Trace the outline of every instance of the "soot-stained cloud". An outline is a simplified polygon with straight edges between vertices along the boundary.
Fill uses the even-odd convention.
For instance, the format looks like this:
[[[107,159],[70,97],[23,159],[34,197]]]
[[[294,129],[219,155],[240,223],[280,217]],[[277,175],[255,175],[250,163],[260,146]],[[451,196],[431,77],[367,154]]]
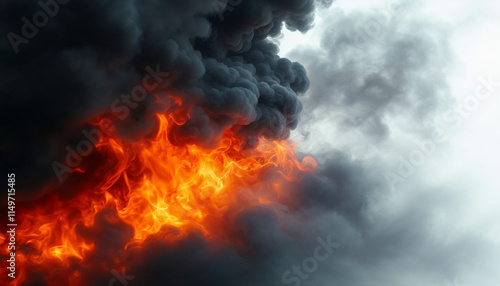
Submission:
[[[168,101],[167,93],[182,97],[184,103],[190,105],[187,122],[171,129],[170,140],[176,144],[196,144],[208,147],[215,146],[225,130],[235,128],[253,146],[257,137],[263,135],[269,138],[286,138],[290,130],[296,127],[301,104],[297,97],[309,87],[309,81],[302,65],[277,56],[278,48],[265,39],[278,35],[283,27],[304,32],[311,28],[316,1],[241,1],[236,2],[216,1],[50,1],[41,6],[34,1],[8,1],[1,2],[1,32],[0,83],[2,98],[2,131],[9,135],[2,138],[1,148],[5,164],[18,171],[26,185],[28,181],[36,185],[56,177],[50,163],[55,160],[64,161],[67,146],[73,146],[83,138],[82,134],[87,122],[104,113],[111,113],[117,117],[125,117],[123,124],[117,124],[117,128],[124,138],[138,139],[154,129],[154,112],[166,112],[167,106],[154,107],[158,100]],[[151,71],[162,80],[139,107],[122,107],[128,102],[120,96],[129,94]],[[45,25],[35,26],[33,16],[44,9],[54,12]],[[131,109],[129,117],[124,108]],[[114,105],[117,98],[123,102]]]
[[[36,196],[41,185],[54,176],[50,163],[64,155],[64,147],[78,141],[89,120],[103,113],[113,113],[112,102],[138,85],[147,73],[167,74],[158,86],[149,91],[148,98],[116,127],[121,137],[131,141],[147,136],[156,128],[154,113],[183,110],[187,121],[169,130],[169,141],[176,145],[195,144],[207,149],[216,146],[224,131],[232,129],[251,149],[261,137],[273,140],[286,139],[297,126],[306,131],[311,122],[301,122],[300,118],[327,121],[324,137],[360,130],[369,145],[394,140],[391,131],[401,128],[419,136],[432,130],[434,119],[449,102],[446,81],[449,47],[446,30],[436,23],[409,16],[411,10],[381,16],[374,12],[336,12],[323,21],[322,47],[294,51],[289,59],[278,56],[279,48],[268,39],[277,37],[284,28],[304,33],[313,26],[315,9],[329,7],[333,1],[298,0],[294,1],[264,0],[230,2],[223,11],[212,1],[69,1],[27,44],[19,44],[17,54],[6,36],[0,40],[0,91],[2,96],[2,137],[0,145],[4,168],[16,169],[25,185],[20,187],[19,198]],[[454,204],[450,196],[434,196],[434,190],[409,194],[409,200],[392,199],[383,174],[389,167],[383,158],[364,160],[357,154],[332,148],[315,151],[319,169],[296,184],[283,182],[288,196],[269,203],[240,210],[228,205],[220,214],[224,219],[228,243],[215,243],[198,231],[182,232],[174,227],[165,227],[139,245],[125,246],[133,236],[133,228],[117,218],[116,210],[110,207],[98,212],[92,226],[79,225],[74,229],[84,240],[96,243],[88,264],[71,263],[71,270],[78,271],[89,285],[108,284],[112,276],[107,268],[96,269],[95,265],[113,265],[118,258],[133,279],[130,285],[384,285],[432,285],[446,274],[449,279],[479,264],[491,242],[471,234],[458,237],[452,241],[429,234],[444,203]],[[12,1],[0,3],[0,30],[4,36],[13,31],[21,35],[22,17],[36,13],[41,8],[33,1]],[[304,261],[313,257],[318,245],[329,258],[319,263],[312,274],[304,272]],[[253,190],[244,199],[270,188],[278,174],[273,173],[248,188]],[[29,269],[31,275],[25,285],[48,285],[43,269]],[[66,188],[73,182],[65,182],[56,189],[67,199],[87,185]],[[380,26],[376,36],[358,36],[375,18]],[[178,96],[190,108],[183,109],[172,102],[166,94]],[[406,187],[410,190],[427,188],[422,182]]]

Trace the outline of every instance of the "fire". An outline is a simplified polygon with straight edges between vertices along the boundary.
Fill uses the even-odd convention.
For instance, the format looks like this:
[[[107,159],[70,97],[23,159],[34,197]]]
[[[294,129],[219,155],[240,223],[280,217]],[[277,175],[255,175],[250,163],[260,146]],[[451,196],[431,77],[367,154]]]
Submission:
[[[55,280],[51,285],[84,284],[81,269],[87,267],[90,260],[97,257],[96,248],[105,248],[97,244],[95,237],[105,234],[107,230],[99,225],[115,226],[126,230],[125,238],[119,241],[122,245],[122,251],[114,253],[116,266],[128,247],[140,245],[149,237],[159,233],[166,228],[173,227],[182,232],[191,229],[198,229],[207,239],[224,240],[224,229],[228,219],[225,214],[237,212],[245,208],[261,204],[272,204],[287,196],[287,192],[281,186],[283,181],[292,182],[299,181],[304,174],[316,168],[316,162],[310,156],[298,161],[295,152],[296,144],[291,141],[279,141],[261,140],[257,148],[249,150],[242,147],[244,142],[236,136],[236,130],[226,131],[217,148],[208,150],[195,145],[175,146],[168,139],[169,130],[185,121],[173,115],[157,114],[158,128],[155,136],[136,143],[127,143],[110,135],[104,138],[95,146],[98,154],[105,158],[105,163],[93,170],[90,163],[71,174],[86,175],[95,186],[83,190],[69,200],[53,194],[46,195],[42,200],[19,213],[17,235],[17,261],[18,277],[11,280],[11,285],[20,285],[34,271],[43,275],[48,281],[64,272],[65,280]],[[0,253],[8,255],[4,244]],[[274,178],[268,182],[263,178]]]

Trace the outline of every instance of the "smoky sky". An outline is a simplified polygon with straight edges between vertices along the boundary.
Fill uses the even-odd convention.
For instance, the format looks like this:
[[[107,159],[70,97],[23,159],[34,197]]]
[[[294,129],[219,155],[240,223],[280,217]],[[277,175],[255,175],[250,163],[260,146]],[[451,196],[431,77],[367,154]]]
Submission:
[[[411,179],[391,190],[383,175],[388,171],[396,171],[400,160],[391,158],[408,155],[401,150],[415,150],[415,142],[427,140],[442,126],[442,115],[453,109],[454,100],[447,80],[454,64],[453,51],[450,41],[454,29],[439,20],[429,18],[420,12],[423,2],[389,1],[368,10],[356,9],[351,10],[331,9],[322,19],[320,47],[298,48],[289,52],[288,56],[304,64],[312,85],[302,100],[304,108],[299,126],[299,142],[310,145],[320,166],[317,172],[304,180],[304,187],[299,190],[303,205],[299,208],[315,222],[318,230],[330,230],[342,245],[328,262],[300,285],[454,285],[495,284],[494,268],[487,266],[487,261],[497,261],[499,254],[494,241],[475,231],[454,232],[454,219],[464,204],[460,197],[460,192],[469,192],[477,183],[464,187],[458,180],[448,185],[429,186],[422,177]],[[437,170],[453,167],[442,162]],[[427,170],[425,176],[432,177],[431,171]]]
[[[338,127],[347,132],[360,131],[368,140],[383,141],[391,136],[390,123],[396,116],[401,115],[398,119],[400,125],[405,124],[406,131],[423,135],[431,130],[438,114],[452,102],[448,92],[447,79],[450,63],[450,50],[448,39],[450,35],[443,26],[423,21],[413,15],[418,4],[403,1],[386,4],[367,12],[353,11],[345,12],[340,9],[334,10],[324,21],[326,26],[322,27],[321,50],[296,50],[294,56],[305,64],[312,82],[308,95],[303,101],[305,106],[304,121],[324,120],[326,116]],[[410,124],[416,120],[421,124]]]
[[[50,182],[67,198],[84,187],[70,188],[72,182],[57,183],[50,163],[55,160],[64,161],[65,147],[81,140],[81,132],[96,115],[110,114],[112,102],[141,83],[149,67],[168,75],[125,120],[117,121],[117,131],[124,140],[139,140],[155,130],[155,113],[176,110],[166,94],[174,94],[190,105],[188,121],[169,130],[169,140],[176,145],[195,144],[208,148],[215,146],[225,130],[232,129],[252,148],[261,137],[273,140],[286,139],[295,128],[307,141],[316,122],[322,123],[321,136],[360,133],[365,145],[393,144],[395,132],[403,130],[423,139],[435,129],[434,120],[451,102],[446,79],[451,62],[448,30],[440,23],[417,16],[418,9],[405,2],[388,10],[352,11],[335,10],[323,22],[320,47],[294,49],[289,59],[278,56],[279,47],[268,39],[278,37],[283,29],[305,33],[314,26],[314,14],[336,6],[333,1],[282,0],[228,1],[76,1],[61,5],[59,12],[15,53],[7,36],[11,32],[22,35],[23,16],[30,20],[40,8],[36,1],[11,1],[0,2],[0,90],[2,98],[2,170],[19,173],[20,197],[33,198]],[[407,187],[411,203],[400,205],[388,203],[391,193],[384,178],[384,171],[391,167],[383,158],[364,160],[349,151],[329,147],[299,155],[311,155],[318,160],[318,171],[308,175],[298,184],[287,184],[290,199],[228,213],[227,224],[229,245],[215,244],[196,231],[184,235],[174,228],[167,228],[145,241],[144,245],[120,251],[133,234],[131,227],[115,221],[116,211],[107,209],[99,213],[92,228],[78,228],[79,234],[96,243],[91,265],[73,265],[87,280],[88,285],[106,285],[114,277],[107,268],[97,270],[92,265],[113,265],[114,258],[120,258],[133,279],[128,285],[280,285],[357,286],[442,285],[443,280],[451,281],[460,274],[479,269],[491,242],[471,233],[450,240],[430,234],[436,214],[444,204],[454,204],[451,195],[434,195],[439,190],[431,189],[418,193],[411,190],[428,188],[421,182]],[[293,282],[284,282],[283,274],[313,255],[319,238],[340,244],[325,262],[319,262],[316,270],[303,279],[292,272]],[[44,269],[34,269],[27,285],[51,285],[44,280]],[[266,181],[251,187],[265,190]]]

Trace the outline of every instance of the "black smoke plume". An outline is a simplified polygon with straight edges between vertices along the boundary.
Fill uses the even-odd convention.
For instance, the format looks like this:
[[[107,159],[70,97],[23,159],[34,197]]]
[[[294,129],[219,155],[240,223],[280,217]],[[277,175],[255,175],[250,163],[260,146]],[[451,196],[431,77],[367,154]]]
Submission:
[[[452,196],[435,196],[435,189],[418,194],[410,191],[429,187],[422,184],[407,185],[409,200],[390,197],[382,171],[391,168],[384,158],[374,156],[366,160],[367,144],[388,149],[397,130],[404,129],[421,137],[433,129],[432,120],[447,101],[446,76],[449,51],[447,31],[434,23],[410,17],[410,7],[403,14],[381,17],[372,12],[337,13],[326,19],[321,46],[316,49],[298,49],[292,54],[306,66],[278,56],[278,47],[269,39],[278,37],[283,29],[305,32],[312,27],[315,9],[329,7],[333,1],[291,0],[244,0],[240,1],[210,0],[163,1],[155,0],[41,0],[2,0],[0,4],[0,53],[1,136],[0,145],[2,173],[16,172],[19,182],[18,197],[36,205],[41,191],[50,190],[69,200],[73,194],[94,184],[84,180],[59,183],[52,167],[54,161],[65,163],[66,146],[74,147],[86,136],[81,132],[92,127],[88,122],[102,115],[117,119],[116,130],[124,140],[139,140],[155,131],[155,113],[170,112],[180,107],[167,95],[175,95],[192,108],[186,109],[187,122],[170,129],[170,141],[176,145],[195,144],[208,148],[215,146],[224,130],[233,129],[252,149],[260,138],[283,139],[288,137],[302,115],[304,134],[310,126],[308,119],[326,122],[326,128],[310,133],[322,140],[339,134],[338,141],[354,132],[362,133],[362,153],[324,148],[314,154],[319,164],[318,172],[306,176],[301,183],[286,186],[293,200],[246,209],[228,218],[229,239],[239,246],[214,244],[198,232],[183,234],[173,227],[164,229],[140,246],[121,251],[133,235],[131,227],[116,219],[116,210],[106,209],[97,214],[93,227],[80,227],[76,230],[83,238],[96,242],[90,265],[72,264],[72,270],[79,272],[89,285],[108,285],[123,271],[94,265],[113,265],[116,258],[125,265],[128,285],[236,285],[241,286],[312,285],[316,286],[405,285],[419,286],[438,285],[445,273],[450,281],[458,274],[485,267],[481,263],[492,242],[470,233],[453,240],[428,235],[435,225],[434,213],[441,213],[443,206],[455,204]],[[313,255],[320,241],[340,243],[339,247],[310,274],[294,270]],[[375,18],[383,25],[378,35],[359,47],[355,35]],[[30,269],[31,276],[24,285],[52,285],[42,269]],[[146,77],[151,87],[141,102],[131,102],[130,92],[143,84]],[[42,10],[48,15],[44,25],[35,25],[34,15]]]
[[[64,163],[68,145],[74,148],[81,139],[87,122],[104,113],[123,118],[123,124],[117,128],[121,135],[134,141],[154,129],[154,113],[164,111],[168,107],[155,105],[157,97],[168,102],[167,93],[180,96],[185,103],[193,106],[189,111],[189,121],[171,130],[171,141],[176,144],[196,144],[210,147],[217,143],[223,131],[233,128],[246,138],[250,147],[255,144],[256,138],[262,135],[272,139],[286,138],[295,126],[302,107],[297,95],[305,92],[310,84],[302,65],[277,56],[278,47],[266,39],[280,34],[283,27],[304,32],[312,26],[315,4],[314,0],[294,1],[159,1],[25,1],[9,0],[0,2],[1,35],[0,50],[0,90],[2,97],[2,131],[9,136],[2,136],[0,147],[5,171],[16,170],[25,190],[50,179],[55,180],[53,161]],[[137,106],[130,98],[130,93],[153,70],[155,80],[160,77],[161,84],[149,83],[154,89],[148,90],[147,98]],[[46,15],[47,21],[39,17],[40,11]]]

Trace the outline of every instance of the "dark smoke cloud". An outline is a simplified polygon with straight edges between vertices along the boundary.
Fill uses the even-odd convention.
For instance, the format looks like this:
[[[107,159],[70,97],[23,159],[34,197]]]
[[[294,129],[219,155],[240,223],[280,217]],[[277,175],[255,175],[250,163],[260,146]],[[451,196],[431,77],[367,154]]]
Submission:
[[[170,74],[154,93],[166,102],[164,91],[177,95],[192,106],[189,121],[171,130],[170,140],[176,144],[197,144],[208,147],[216,143],[223,131],[233,127],[252,147],[260,135],[275,139],[286,138],[297,125],[303,104],[305,118],[327,121],[332,129],[324,130],[321,136],[332,134],[335,127],[345,132],[360,131],[370,144],[390,140],[392,130],[408,127],[408,132],[419,134],[429,132],[434,117],[448,101],[445,82],[449,52],[446,32],[437,25],[401,14],[387,19],[379,35],[360,48],[353,37],[376,13],[336,13],[326,21],[321,49],[296,51],[291,55],[307,67],[278,56],[278,47],[266,39],[280,35],[282,28],[304,32],[312,27],[315,6],[328,7],[333,1],[313,1],[245,0],[220,15],[213,1],[75,1],[62,6],[58,14],[15,54],[6,36],[0,39],[0,90],[2,98],[2,168],[20,173],[20,182],[37,186],[54,176],[50,163],[64,155],[64,146],[78,142],[86,122],[99,114],[109,112],[111,102],[140,83],[148,66]],[[92,227],[78,227],[78,233],[90,241],[97,241],[91,265],[76,265],[90,285],[107,285],[114,276],[106,267],[96,270],[95,265],[114,265],[113,258],[122,258],[128,275],[135,276],[130,285],[284,285],[282,274],[312,255],[319,238],[330,238],[341,246],[306,279],[300,280],[300,285],[330,286],[389,285],[439,285],[444,273],[451,279],[458,274],[482,266],[480,262],[491,243],[470,233],[453,241],[427,235],[434,224],[434,215],[446,203],[455,204],[451,195],[436,197],[434,190],[413,195],[403,206],[390,201],[383,171],[388,168],[384,160],[365,161],[346,151],[329,149],[316,152],[320,168],[299,184],[289,185],[290,200],[243,210],[229,216],[227,240],[235,242],[233,246],[214,243],[198,232],[183,234],[173,228],[165,229],[139,246],[120,252],[132,235],[130,226],[121,224],[112,210],[101,211]],[[171,104],[161,105],[151,94],[117,129],[123,137],[132,140],[145,136],[154,129],[154,112],[165,112]],[[12,31],[20,34],[22,16],[29,17],[40,9],[34,1],[5,0],[0,3],[0,31],[3,36]],[[43,285],[43,271],[37,268],[27,285]],[[58,189],[72,194],[71,181]],[[427,186],[417,184],[408,188],[410,192]],[[296,95],[308,93],[301,103]]]
[[[254,145],[257,137],[286,138],[290,130],[296,127],[301,105],[296,96],[307,89],[309,83],[304,67],[277,56],[278,48],[265,39],[279,35],[284,25],[290,30],[307,31],[312,25],[315,4],[314,0],[288,1],[232,1],[227,5],[226,1],[59,1],[41,1],[52,4],[47,9],[54,11],[45,24],[33,31],[26,27],[28,34],[23,34],[24,16],[27,22],[33,23],[33,16],[44,9],[34,1],[6,0],[1,2],[0,87],[2,99],[2,130],[4,135],[0,144],[4,171],[15,170],[25,186],[35,186],[55,176],[51,165],[52,161],[64,162],[65,146],[74,146],[83,139],[81,132],[88,121],[100,114],[120,110],[119,106],[113,107],[112,102],[138,85],[149,67],[158,72],[170,74],[167,79],[153,91],[166,102],[165,91],[182,97],[184,102],[192,106],[187,123],[171,130],[171,140],[176,144],[197,144],[209,147],[215,145],[222,132],[230,128],[239,129],[239,134],[247,137],[250,146]],[[136,140],[154,129],[154,112],[164,112],[167,107],[147,107],[158,101],[150,95],[117,127],[122,137]],[[17,34],[14,50],[9,33]],[[23,36],[28,42],[16,42]]]
[[[232,128],[253,147],[261,135],[270,139],[285,139],[296,126],[302,106],[297,96],[304,93],[310,85],[305,69],[299,64],[278,56],[278,47],[266,38],[278,36],[283,28],[303,32],[312,27],[315,4],[313,0],[287,1],[244,1],[224,11],[217,10],[213,1],[46,1],[53,13],[43,25],[33,26],[34,16],[45,10],[35,1],[19,1],[10,0],[0,3],[0,31],[3,36],[0,41],[0,89],[2,97],[2,132],[1,147],[3,172],[16,172],[18,199],[35,197],[54,176],[51,161],[65,162],[66,146],[75,146],[82,138],[82,131],[90,126],[86,123],[99,115],[122,110],[112,103],[142,83],[145,75],[167,73],[168,77],[157,86],[139,106],[129,108],[130,115],[123,111],[110,116],[125,117],[116,127],[121,137],[132,140],[147,136],[154,128],[154,112],[163,112],[172,107],[166,93],[181,97],[184,104],[190,106],[186,123],[170,130],[169,139],[175,144],[195,144],[210,147],[217,143],[223,131]],[[200,234],[191,234],[169,247],[153,238],[130,256],[131,261],[125,261],[128,271],[137,277],[137,285],[154,285],[165,283],[172,285],[273,285],[280,283],[283,261],[293,253],[299,255],[294,249],[292,239],[280,229],[278,215],[274,208],[263,207],[238,213],[231,221],[234,234],[227,239],[233,238],[247,247],[221,246],[217,250]],[[73,265],[73,269],[81,272],[88,285],[106,284],[113,277],[107,268],[121,255],[120,251],[131,237],[130,226],[116,222],[116,212],[105,210],[97,215],[93,227],[78,226],[76,230],[81,237],[96,244],[88,265]],[[94,182],[87,178],[92,174],[85,174],[80,178],[76,175],[54,188],[64,200],[70,200],[73,194],[90,187]],[[26,270],[32,274],[26,285],[51,284],[43,278],[50,272],[42,268]],[[90,165],[99,162],[98,154],[90,157]],[[56,271],[56,276],[47,279],[64,279],[64,274]],[[94,265],[102,265],[104,270],[96,270]],[[322,7],[329,6],[328,2],[322,1]]]

